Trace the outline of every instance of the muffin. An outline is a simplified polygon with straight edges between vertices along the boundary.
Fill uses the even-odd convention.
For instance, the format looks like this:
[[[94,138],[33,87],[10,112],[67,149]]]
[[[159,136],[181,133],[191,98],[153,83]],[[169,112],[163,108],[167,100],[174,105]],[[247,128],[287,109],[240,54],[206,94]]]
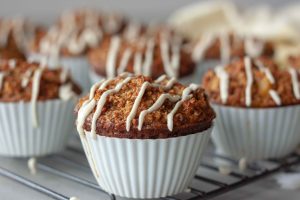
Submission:
[[[0,59],[3,60],[12,59],[25,60],[25,55],[24,53],[27,49],[30,41],[39,30],[38,28],[37,28],[31,23],[27,20],[20,18],[15,18],[7,19],[1,18],[0,21]]]
[[[213,70],[209,70],[205,75],[202,83],[218,116],[213,134],[213,141],[216,145],[218,152],[238,159],[242,158],[250,160],[269,158],[280,158],[290,153],[296,148],[300,141],[300,126],[298,122],[300,115],[299,73],[291,67],[287,70],[280,70],[276,64],[270,58],[260,58],[252,59],[249,57],[245,57],[224,66],[219,66]]]
[[[91,74],[91,79],[94,83],[106,77],[112,78],[124,72],[128,72],[140,75],[150,76],[153,78],[157,78],[165,73],[170,77],[181,78],[181,80],[187,80],[191,82],[191,78],[195,69],[195,64],[192,59],[191,52],[185,48],[186,40],[165,27],[154,27],[145,29],[136,27],[135,34],[133,28],[129,31],[124,31],[123,35],[115,36],[104,40],[100,45],[89,52],[88,57],[92,69]],[[141,33],[137,34],[139,29]]]
[[[200,63],[201,72],[200,77],[202,77],[207,70],[215,67],[220,64],[226,64],[235,59],[240,57],[249,56],[255,58],[261,56],[271,57],[274,53],[274,48],[271,42],[261,40],[254,37],[244,37],[237,34],[226,32],[218,34],[207,34],[202,37],[195,45],[193,49],[193,61]]]
[[[57,152],[63,149],[68,135],[72,129],[73,119],[71,115],[75,101],[75,97],[80,93],[80,90],[70,77],[67,71],[60,68],[54,69],[50,69],[42,67],[37,63],[30,63],[23,61],[17,61],[13,67],[8,61],[3,61],[0,65],[0,118],[1,136],[0,141],[1,145],[0,150],[0,155],[16,157],[42,156]]]
[[[100,186],[108,192],[122,197],[133,198],[156,198],[176,194],[184,191],[194,175],[209,138],[215,115],[209,104],[203,89],[193,83],[187,87],[165,76],[155,80],[145,76],[125,73],[115,78],[105,80],[93,85],[88,96],[82,98],[76,106],[77,120],[77,128],[88,160],[94,174]]]
[[[94,10],[82,9],[68,12],[61,16],[57,23],[50,27],[50,29],[36,37],[31,46],[31,51],[32,53],[30,57],[33,60],[43,60],[48,59],[48,63],[52,66],[56,66],[58,63],[70,70],[74,78],[82,87],[86,91],[88,91],[90,84],[88,73],[88,65],[89,65],[85,56],[88,50],[101,42],[106,37],[119,33],[122,29],[125,22],[123,18],[117,15],[109,14],[106,15]]]

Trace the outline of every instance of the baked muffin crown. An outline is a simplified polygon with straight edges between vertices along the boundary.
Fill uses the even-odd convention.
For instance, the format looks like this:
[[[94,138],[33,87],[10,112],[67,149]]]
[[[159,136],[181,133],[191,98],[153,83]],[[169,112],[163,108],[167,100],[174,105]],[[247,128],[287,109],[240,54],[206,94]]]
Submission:
[[[295,69],[291,68],[282,71],[270,58],[262,58],[252,59],[249,57],[243,57],[225,66],[219,66],[214,70],[209,70],[205,75],[202,83],[208,95],[213,103],[239,107],[256,107],[260,108],[292,105],[300,103],[299,82],[299,74]]]
[[[113,35],[119,33],[123,29],[125,24],[125,20],[123,17],[116,14],[110,14],[102,13],[98,11],[89,9],[81,9],[64,13],[59,19],[57,23],[50,27],[50,29],[36,37],[32,44],[32,51],[35,52],[48,55],[55,56],[63,55],[64,56],[76,56],[85,55],[87,51],[91,48],[95,46],[102,41],[102,39],[109,35]]]
[[[274,47],[272,43],[268,41],[264,41],[264,40],[253,37],[247,36],[241,36],[237,34],[230,32],[225,32],[217,34],[207,34],[202,37],[195,45],[193,51],[193,59],[198,62],[203,60],[210,59],[216,59],[220,60],[224,63],[228,63],[232,58],[237,58],[246,56],[255,57],[266,56],[271,57],[274,53]]]
[[[116,36],[104,40],[101,45],[91,50],[88,55],[89,61],[94,71],[99,75],[110,78],[114,77],[124,72],[124,71],[136,74],[142,74],[156,78],[163,74],[166,74],[171,77],[182,77],[190,74],[194,71],[195,65],[191,57],[191,53],[185,48],[185,43],[184,39],[168,30],[160,29],[162,30],[156,30],[151,33],[147,34],[151,30],[145,31],[141,34],[136,34],[133,40],[122,35]]]
[[[80,134],[84,134],[84,131],[90,131],[95,138],[96,134],[111,137],[149,139],[175,137],[200,132],[210,127],[215,116],[214,112],[209,105],[203,89],[194,84],[186,87],[177,82],[174,78],[168,79],[165,75],[155,80],[141,75],[136,76],[126,73],[115,78],[106,80],[102,82],[95,84],[91,89],[90,95],[85,97],[80,100],[76,108],[77,116],[77,129]]]
[[[30,63],[23,61],[11,60],[6,61],[2,61],[0,64],[0,102],[18,102],[22,101],[26,102],[31,101],[34,99],[38,101],[42,101],[46,100],[57,99],[67,100],[72,97],[77,96],[80,92],[79,87],[74,83],[69,75],[69,72],[61,68],[53,69],[49,69],[44,67],[39,63]]]

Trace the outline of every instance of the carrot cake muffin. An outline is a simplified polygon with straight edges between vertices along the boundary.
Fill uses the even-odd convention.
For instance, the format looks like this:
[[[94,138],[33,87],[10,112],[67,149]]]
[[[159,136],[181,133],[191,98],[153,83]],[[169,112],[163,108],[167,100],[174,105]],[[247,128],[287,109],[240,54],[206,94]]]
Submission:
[[[72,129],[73,120],[72,116],[72,112],[76,97],[80,94],[80,89],[72,80],[67,71],[60,68],[54,69],[50,69],[37,63],[30,63],[23,61],[15,61],[12,65],[12,61],[3,61],[0,65],[0,119],[1,135],[0,139],[1,145],[0,150],[0,154],[6,156],[22,157],[33,156],[39,156],[57,152],[63,149],[68,135]]]
[[[85,151],[94,174],[100,186],[105,190],[116,195],[129,198],[157,198],[180,193],[185,189],[195,173],[199,162],[208,140],[215,115],[202,88],[198,85],[192,84],[186,87],[173,79],[163,76],[155,80],[146,76],[124,73],[117,77],[101,81],[92,87],[88,96],[82,98],[76,107],[77,121],[77,128]],[[121,184],[116,185],[114,179],[117,174],[123,180]],[[177,166],[173,173],[169,173],[169,167]],[[184,178],[178,178],[184,173]],[[136,179],[141,180],[137,185]],[[116,170],[106,170],[112,168]],[[163,181],[160,177],[164,177]]]
[[[223,62],[221,63],[227,63],[234,58],[237,58],[246,56],[255,57],[264,56],[271,57],[274,52],[274,48],[272,43],[253,37],[247,36],[243,37],[237,34],[231,33],[221,33],[219,34],[208,34],[204,35],[197,43],[194,48],[193,53],[193,59],[198,62],[204,60],[218,60]]]
[[[286,155],[290,153],[296,148],[300,141],[300,126],[298,121],[300,114],[300,93],[299,82],[300,78],[299,73],[295,68],[289,68],[286,70],[282,70],[276,65],[272,59],[264,57],[251,59],[250,57],[244,57],[224,66],[218,66],[213,70],[209,70],[205,75],[202,83],[218,116],[214,130],[213,139],[219,153],[234,157],[238,159],[249,160],[271,158],[278,158]]]
[[[114,36],[103,41],[100,45],[89,52],[88,56],[92,69],[98,76],[112,78],[124,72],[129,72],[137,74],[149,76],[156,78],[164,74],[166,74],[171,77],[181,78],[192,74],[195,68],[195,64],[191,57],[191,52],[184,48],[185,46],[185,39],[167,30],[160,29],[153,30],[149,28],[148,30],[141,34],[133,34],[129,37],[124,31],[123,36]]]

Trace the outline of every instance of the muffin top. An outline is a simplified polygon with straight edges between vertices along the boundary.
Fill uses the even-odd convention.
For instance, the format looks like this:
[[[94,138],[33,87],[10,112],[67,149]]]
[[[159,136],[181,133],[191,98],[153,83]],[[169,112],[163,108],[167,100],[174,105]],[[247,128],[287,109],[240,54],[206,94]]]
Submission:
[[[300,70],[300,54],[298,55],[292,55],[288,57],[288,61],[289,67],[295,68],[296,70]]]
[[[76,56],[85,55],[90,48],[95,46],[99,43],[107,36],[113,35],[120,32],[123,28],[125,24],[125,20],[122,16],[115,14],[110,14],[102,13],[98,11],[86,9],[82,9],[80,10],[76,10],[64,13],[59,19],[57,23],[50,27],[48,31],[40,34],[36,37],[31,46],[33,52],[39,53],[52,56]]]
[[[209,70],[205,75],[202,83],[208,95],[213,103],[239,107],[248,107],[257,108],[274,107],[292,105],[300,103],[299,79],[299,75],[298,71],[292,68],[285,70],[280,70],[273,60],[264,57],[253,59],[249,57],[243,57],[225,66],[219,66],[213,70]]]
[[[253,57],[251,58],[262,56],[268,56],[268,57],[272,56],[274,52],[274,48],[272,43],[248,36],[246,37],[231,33],[221,33],[219,34],[209,34],[205,35],[198,41],[194,47],[193,52],[193,58],[195,61],[199,61],[213,59],[220,60],[224,63],[227,63],[233,58],[248,56]]]
[[[50,69],[43,67],[38,63],[30,63],[23,61],[10,60],[8,61],[2,61],[0,64],[0,102],[17,102],[22,101],[26,102],[35,100],[42,101],[53,99],[58,99],[67,100],[73,97],[78,95],[80,91],[79,87],[73,82],[69,75],[69,72],[61,68],[54,69]]]
[[[88,54],[89,61],[92,67],[97,74],[105,77],[112,78],[124,72],[124,71],[140,75],[150,76],[156,78],[163,74],[166,74],[171,77],[182,77],[194,73],[195,65],[191,57],[191,52],[185,48],[185,39],[166,28],[153,28],[144,29],[136,27],[131,29],[136,31],[129,31],[127,29],[120,35],[105,39],[99,46],[91,50]]]
[[[210,106],[203,89],[199,85],[192,84],[187,87],[177,82],[175,78],[169,79],[164,75],[155,80],[147,76],[124,73],[115,78],[102,81],[94,85],[91,89],[89,96],[83,97],[79,102],[75,109],[77,114],[77,129],[81,136],[86,131],[90,131],[95,139],[96,134],[109,137],[127,138],[136,139],[150,139],[176,137],[200,132],[207,129],[212,126],[212,122],[215,117],[215,113]]]
[[[27,20],[20,18],[15,18],[7,19],[1,18],[0,21],[0,59],[19,59],[24,60],[26,56],[22,53],[25,52],[28,47],[30,41],[39,30],[38,28],[37,28],[31,23]]]

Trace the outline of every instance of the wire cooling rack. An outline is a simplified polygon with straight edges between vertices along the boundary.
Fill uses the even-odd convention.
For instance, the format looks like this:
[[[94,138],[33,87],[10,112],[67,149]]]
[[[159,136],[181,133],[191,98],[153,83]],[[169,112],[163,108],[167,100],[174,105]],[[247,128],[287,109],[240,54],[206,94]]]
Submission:
[[[122,199],[117,197],[102,190],[96,182],[89,167],[83,151],[78,141],[74,140],[65,151],[59,154],[38,159],[37,166],[37,175],[31,175],[27,167],[27,160],[23,159],[0,158],[0,176],[14,182],[16,187],[21,185],[35,192],[39,193],[48,199],[68,200],[72,197],[75,196],[81,199],[103,199],[107,200]],[[239,167],[239,162],[230,158],[215,154],[212,148],[209,148],[205,155],[193,180],[192,183],[184,193],[168,197],[161,199],[170,200],[194,200],[209,199],[223,194],[256,181],[281,170],[287,170],[292,166],[300,164],[300,156],[294,153],[281,160],[272,160],[260,161],[253,163],[249,163],[243,171]],[[219,165],[230,165],[231,172],[227,175],[219,174]]]

